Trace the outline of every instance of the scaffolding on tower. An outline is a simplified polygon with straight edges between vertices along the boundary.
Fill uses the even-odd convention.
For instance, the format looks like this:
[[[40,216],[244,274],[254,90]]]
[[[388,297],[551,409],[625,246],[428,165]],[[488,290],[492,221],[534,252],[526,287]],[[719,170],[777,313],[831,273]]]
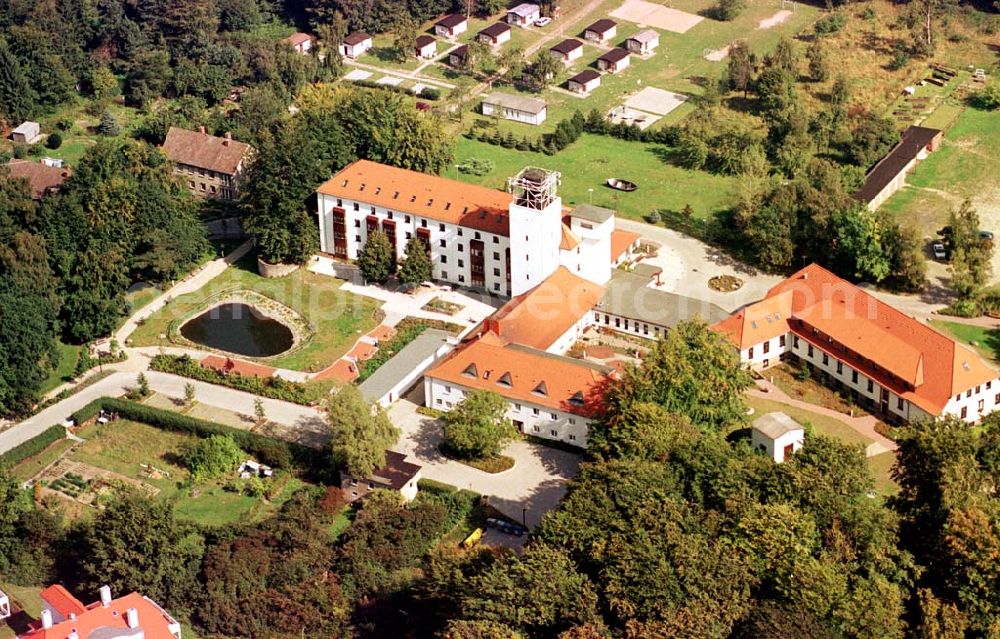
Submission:
[[[515,176],[508,179],[507,190],[514,196],[514,200],[517,205],[534,210],[544,210],[557,198],[556,192],[561,175],[557,172],[534,167],[526,167]]]

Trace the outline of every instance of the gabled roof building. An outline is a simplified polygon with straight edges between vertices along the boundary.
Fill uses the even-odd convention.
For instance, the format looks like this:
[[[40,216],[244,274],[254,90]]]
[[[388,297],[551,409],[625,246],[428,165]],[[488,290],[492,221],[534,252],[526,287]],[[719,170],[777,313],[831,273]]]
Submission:
[[[234,140],[228,132],[222,137],[209,135],[204,126],[195,131],[171,127],[168,131],[162,149],[167,158],[175,163],[175,174],[181,177],[191,192],[197,196],[214,199],[233,200],[238,199],[240,183],[252,153],[250,145]]]
[[[972,351],[923,323],[901,312],[814,263],[770,289],[764,299],[744,307],[713,327],[727,335],[738,349],[743,363],[760,370],[789,357],[813,369],[819,376],[847,390],[858,401],[888,420],[913,422],[951,415],[973,423],[1000,406],[1000,380],[997,372]]]

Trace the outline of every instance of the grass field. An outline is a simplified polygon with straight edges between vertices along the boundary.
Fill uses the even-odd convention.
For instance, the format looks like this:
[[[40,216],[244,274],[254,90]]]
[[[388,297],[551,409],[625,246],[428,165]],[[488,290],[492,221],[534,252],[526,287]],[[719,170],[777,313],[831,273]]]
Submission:
[[[25,482],[32,478],[43,469],[62,455],[74,445],[74,441],[67,439],[61,439],[54,442],[41,452],[24,460],[15,466],[11,471],[11,475],[17,480],[21,482]]]
[[[81,430],[80,436],[88,440],[68,458],[142,481],[159,489],[157,498],[173,502],[177,517],[205,525],[216,526],[238,522],[257,521],[276,511],[303,482],[295,478],[289,479],[280,495],[270,502],[223,490],[224,479],[197,485],[198,493],[196,497],[188,488],[181,488],[180,484],[188,478],[188,472],[181,461],[183,452],[198,440],[193,436],[166,431],[142,424],[125,420],[119,420],[107,425],[92,425]],[[139,464],[152,465],[163,473],[163,477],[151,479]]]
[[[732,204],[736,185],[735,178],[679,168],[663,160],[661,145],[625,141],[605,136],[584,134],[577,142],[553,156],[508,149],[460,137],[456,143],[456,161],[461,162],[471,157],[490,159],[495,162],[495,169],[487,176],[475,176],[461,173],[451,166],[444,175],[457,179],[502,189],[507,179],[525,166],[534,165],[561,172],[562,178],[559,190],[565,206],[589,203],[615,209],[623,216],[638,219],[655,209],[680,211],[689,203],[697,217],[705,217]],[[610,177],[620,177],[637,183],[640,189],[630,194],[607,188],[605,181]]]
[[[972,347],[985,358],[996,363],[1000,363],[1000,330],[961,323],[938,320],[931,320],[932,326],[959,342]]]
[[[71,345],[58,341],[57,344],[57,350],[59,359],[58,366],[53,369],[41,386],[39,395],[43,395],[54,389],[64,382],[70,381],[78,360],[81,346],[75,345]]]
[[[996,162],[1000,155],[1000,112],[989,112],[967,107],[954,121],[953,125],[946,133],[941,148],[916,166],[907,178],[907,185],[884,204],[883,208],[901,219],[912,221],[925,237],[931,237],[946,221],[950,210],[958,207],[965,198],[970,198],[978,212],[984,228],[1000,232],[1000,182],[997,178]],[[947,113],[941,116],[942,121],[954,114]],[[994,263],[994,275],[1000,275]]]
[[[238,289],[252,290],[292,308],[304,317],[314,329],[314,335],[305,343],[286,354],[266,359],[267,364],[277,367],[311,371],[319,370],[329,365],[349,349],[357,338],[377,325],[378,302],[340,290],[342,281],[328,276],[312,273],[303,268],[284,278],[266,279],[256,274],[256,264],[253,258],[244,258],[196,292],[176,298],[154,314],[133,333],[130,339],[131,346],[154,346],[168,342],[159,336],[169,334],[171,323],[199,311],[205,304],[223,291]]]

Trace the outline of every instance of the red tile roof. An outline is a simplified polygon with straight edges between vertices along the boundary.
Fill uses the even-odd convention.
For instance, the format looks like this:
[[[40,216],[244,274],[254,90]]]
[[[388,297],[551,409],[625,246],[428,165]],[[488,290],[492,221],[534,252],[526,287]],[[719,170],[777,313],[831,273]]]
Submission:
[[[237,141],[200,132],[171,127],[168,132],[162,148],[167,157],[173,162],[210,170],[229,175],[235,174],[241,162],[251,149],[249,145]]]
[[[618,229],[613,229],[611,237],[611,259],[612,263],[618,261],[632,246],[635,242],[639,240],[641,236],[639,234]]]
[[[345,45],[355,46],[373,38],[371,35],[364,32],[353,32],[345,37],[343,41]]]
[[[137,593],[133,593],[111,601],[108,607],[103,607],[99,601],[84,608],[82,604],[60,586],[52,586],[42,591],[43,598],[55,607],[54,603],[45,595],[61,591],[80,607],[74,614],[75,618],[54,624],[51,628],[45,629],[37,625],[27,632],[18,636],[22,639],[66,639],[74,628],[80,638],[126,636],[127,624],[127,611],[134,608],[138,614],[138,620],[144,639],[175,639],[175,635],[171,633],[170,626],[177,623],[161,607],[151,600]]]
[[[791,331],[833,357],[843,360],[934,416],[940,414],[952,396],[997,377],[998,373],[969,349],[815,264],[801,270],[769,290],[765,298],[740,310],[713,327],[727,334],[741,350]]]
[[[601,19],[593,23],[584,30],[586,31],[602,35],[608,32],[612,29],[616,27],[616,22],[606,18],[605,19]]]
[[[564,267],[560,267],[541,284],[509,301],[484,322],[485,330],[496,333],[505,341],[543,350],[548,348],[582,318],[594,308],[603,295],[604,287],[577,276]]]
[[[550,48],[550,51],[554,51],[561,54],[566,55],[577,49],[582,47],[583,45],[580,41],[572,38],[569,38]]]
[[[460,14],[449,14],[435,23],[436,26],[440,26],[451,29],[467,22],[466,17]]]
[[[40,597],[53,609],[63,616],[68,617],[72,614],[79,615],[86,611],[86,606],[70,593],[60,584],[56,584],[48,587],[40,592]]]
[[[40,199],[50,192],[56,190],[70,177],[72,172],[68,167],[64,168],[54,167],[46,165],[40,161],[33,161],[13,159],[7,165],[12,177],[27,180],[33,199]]]
[[[581,243],[581,239],[572,231],[568,216],[564,216],[561,227],[561,231],[560,250],[571,250],[577,247]]]
[[[359,159],[343,169],[317,189],[319,193],[368,203],[391,210],[476,229],[504,236],[509,236],[509,223],[508,208],[512,198],[510,193]]]
[[[521,401],[587,417],[594,416],[601,411],[604,391],[612,369],[583,361],[551,354],[507,342],[492,332],[487,332],[480,337],[467,342],[425,374],[429,377],[469,388],[494,391],[511,401]]]
[[[286,38],[282,41],[294,46],[297,46],[313,39],[311,35],[301,32],[297,32]]]

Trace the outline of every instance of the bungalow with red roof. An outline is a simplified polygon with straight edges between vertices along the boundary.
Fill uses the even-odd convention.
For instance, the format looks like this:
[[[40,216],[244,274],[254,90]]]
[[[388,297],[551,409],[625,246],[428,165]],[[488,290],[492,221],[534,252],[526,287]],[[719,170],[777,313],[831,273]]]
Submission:
[[[208,135],[203,125],[198,131],[191,131],[171,126],[162,146],[163,153],[175,164],[174,173],[182,178],[189,190],[198,197],[231,201],[238,199],[241,182],[253,151],[250,145],[234,140],[228,131],[223,137]]]
[[[356,59],[373,47],[373,41],[372,36],[364,32],[352,32],[345,37],[339,48],[340,54],[347,58]]]
[[[415,41],[414,51],[417,58],[430,59],[436,55],[437,47],[436,39],[432,36],[426,34],[422,34],[417,37]]]
[[[570,38],[562,41],[549,49],[551,55],[564,64],[568,64],[582,56],[583,52],[583,45],[578,39]]]
[[[597,65],[600,70],[612,74],[617,73],[629,66],[630,59],[630,54],[627,50],[620,48],[612,48],[597,58]]]
[[[281,41],[292,47],[297,52],[301,54],[307,54],[311,51],[315,39],[310,34],[299,32],[297,32]]]
[[[770,289],[763,299],[747,306],[712,327],[728,336],[739,351],[741,360],[749,367],[762,370],[784,359],[793,359],[814,371],[818,377],[848,391],[854,400],[889,420],[913,422],[951,415],[973,423],[1000,406],[1000,375],[973,351],[813,263]]]
[[[71,175],[71,169],[47,164],[45,160],[35,161],[12,159],[7,165],[11,177],[27,181],[32,198],[36,200],[40,200],[47,195],[57,192],[59,188]]]
[[[86,606],[60,585],[53,585],[39,593],[42,600],[41,619],[32,625],[29,630],[18,635],[18,639],[83,639],[112,638],[182,639],[180,623],[151,599],[134,592],[123,597],[112,599],[110,587],[105,586],[100,589],[100,600]]]
[[[607,41],[614,37],[617,31],[617,26],[615,21],[604,18],[593,23],[585,29],[583,34],[585,39],[595,42],[602,43]]]
[[[436,35],[447,38],[453,38],[462,33],[466,32],[468,27],[468,20],[464,15],[458,14],[449,14],[435,23],[434,30]]]
[[[497,47],[511,39],[512,35],[512,28],[507,24],[500,22],[491,25],[481,30],[477,34],[477,40],[492,47]]]

